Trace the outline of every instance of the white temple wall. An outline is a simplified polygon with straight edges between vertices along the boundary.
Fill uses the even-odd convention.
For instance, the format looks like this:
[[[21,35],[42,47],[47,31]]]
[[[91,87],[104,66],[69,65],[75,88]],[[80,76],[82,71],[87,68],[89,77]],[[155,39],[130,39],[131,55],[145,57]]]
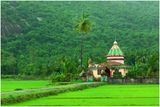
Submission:
[[[122,56],[112,56],[114,57],[109,56],[107,57],[108,61],[110,59],[124,59],[124,57]]]
[[[118,62],[122,64],[124,64],[124,60],[108,60],[111,62]]]
[[[126,76],[126,73],[129,71],[127,69],[123,68],[124,69],[119,69],[119,73],[120,71],[122,75],[122,77]]]
[[[113,73],[116,71],[114,69],[110,69],[111,75],[111,77],[113,77]]]
[[[100,78],[101,76],[102,75],[98,75],[98,70],[96,68],[94,71],[93,69],[93,74],[95,78]]]

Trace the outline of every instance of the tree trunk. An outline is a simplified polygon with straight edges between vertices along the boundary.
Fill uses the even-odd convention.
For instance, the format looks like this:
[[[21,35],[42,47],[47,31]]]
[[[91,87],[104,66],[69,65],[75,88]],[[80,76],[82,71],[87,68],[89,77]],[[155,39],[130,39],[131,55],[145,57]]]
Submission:
[[[81,63],[81,67],[82,69],[83,61],[83,41],[81,36],[81,49],[80,53]]]

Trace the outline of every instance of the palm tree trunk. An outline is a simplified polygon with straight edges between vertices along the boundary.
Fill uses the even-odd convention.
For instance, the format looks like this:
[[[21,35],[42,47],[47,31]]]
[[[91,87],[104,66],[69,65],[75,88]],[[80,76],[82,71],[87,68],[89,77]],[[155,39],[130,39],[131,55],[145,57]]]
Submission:
[[[81,67],[82,69],[83,61],[83,41],[81,37],[81,49],[80,53],[81,63]]]

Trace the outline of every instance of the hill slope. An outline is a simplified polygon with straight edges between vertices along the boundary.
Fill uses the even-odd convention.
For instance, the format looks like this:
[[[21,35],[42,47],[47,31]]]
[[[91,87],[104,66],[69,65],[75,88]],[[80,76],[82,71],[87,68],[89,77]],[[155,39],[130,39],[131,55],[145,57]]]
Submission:
[[[139,57],[144,56],[148,57],[149,54],[158,52],[158,25],[159,18],[158,15],[158,2],[141,2],[96,2],[68,2],[70,1],[62,2],[21,2],[15,1],[17,2],[2,2],[2,70],[2,74],[14,74],[41,75],[48,75],[54,72],[59,72],[66,71],[65,68],[67,69],[67,72],[76,72],[79,65],[80,43],[80,34],[75,30],[75,26],[78,21],[81,17],[83,11],[90,15],[90,19],[93,23],[93,27],[92,31],[83,37],[84,43],[84,62],[85,66],[89,57],[92,57],[93,60],[98,63],[106,60],[105,57],[111,47],[113,42],[116,38],[120,47],[126,56],[126,62],[129,64],[134,64]],[[158,62],[158,56],[154,59]]]

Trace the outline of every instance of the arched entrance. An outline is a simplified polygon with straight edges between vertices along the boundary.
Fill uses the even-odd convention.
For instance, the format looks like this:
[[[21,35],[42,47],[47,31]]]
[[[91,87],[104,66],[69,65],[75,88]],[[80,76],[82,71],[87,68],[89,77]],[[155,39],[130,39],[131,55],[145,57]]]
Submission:
[[[107,75],[107,77],[111,77],[112,75],[110,70],[107,66],[105,70],[105,71]]]

